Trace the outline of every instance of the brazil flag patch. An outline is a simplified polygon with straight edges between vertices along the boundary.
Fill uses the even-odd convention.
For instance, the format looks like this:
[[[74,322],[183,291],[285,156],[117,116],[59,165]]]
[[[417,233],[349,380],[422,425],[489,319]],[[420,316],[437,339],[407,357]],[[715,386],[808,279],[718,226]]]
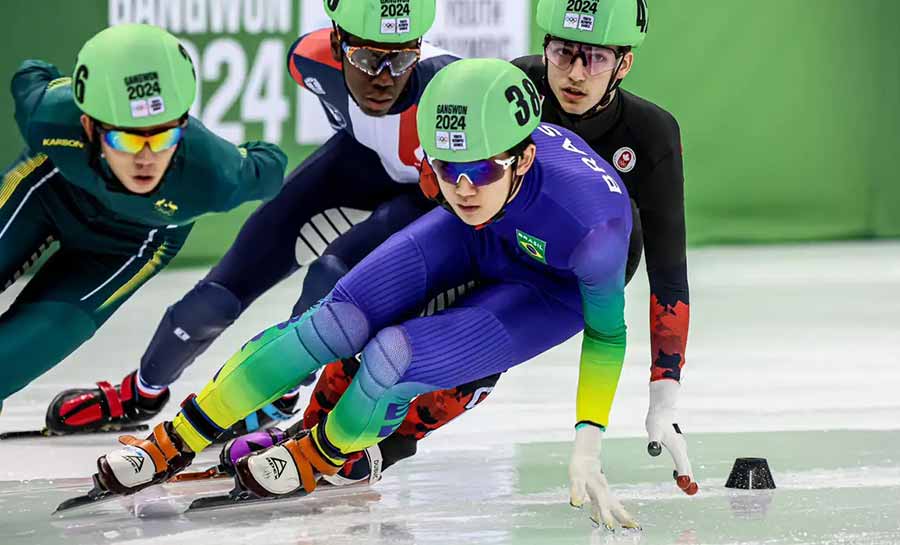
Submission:
[[[534,259],[542,263],[546,264],[546,243],[545,241],[516,229],[516,236],[519,247]]]

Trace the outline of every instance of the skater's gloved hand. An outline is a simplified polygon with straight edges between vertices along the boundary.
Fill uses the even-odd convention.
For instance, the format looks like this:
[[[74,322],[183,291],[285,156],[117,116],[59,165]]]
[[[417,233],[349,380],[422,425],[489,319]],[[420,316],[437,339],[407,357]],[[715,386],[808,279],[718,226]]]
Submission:
[[[675,409],[680,388],[680,383],[674,380],[665,379],[650,382],[650,400],[648,413],[646,419],[646,427],[649,441],[647,449],[649,454],[654,457],[660,455],[664,446],[674,460],[675,468],[673,475],[679,488],[688,495],[695,495],[699,488],[694,479],[688,454],[686,442],[678,425],[675,421]]]
[[[585,423],[576,430],[575,444],[569,468],[570,486],[570,505],[580,509],[587,500],[591,504],[591,519],[598,527],[602,525],[611,532],[615,527],[620,525],[625,528],[640,528],[637,522],[625,509],[609,490],[608,483],[601,467],[600,452],[602,433],[599,428]]]

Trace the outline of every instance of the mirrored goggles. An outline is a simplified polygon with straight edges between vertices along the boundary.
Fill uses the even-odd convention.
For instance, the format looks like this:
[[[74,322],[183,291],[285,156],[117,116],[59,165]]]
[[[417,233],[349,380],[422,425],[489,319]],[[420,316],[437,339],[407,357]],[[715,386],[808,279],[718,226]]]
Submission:
[[[179,143],[183,136],[184,127],[177,126],[152,134],[137,134],[120,130],[112,130],[100,129],[102,137],[108,146],[117,151],[133,154],[139,153],[147,145],[153,153],[157,153],[171,148]]]
[[[568,70],[577,59],[581,59],[586,70],[592,77],[615,69],[618,62],[618,52],[611,48],[586,44],[569,42],[557,39],[550,39],[545,48],[545,55],[554,65],[563,70]]]
[[[511,167],[516,161],[516,156],[505,159],[496,159],[492,158],[470,162],[447,162],[434,159],[429,160],[439,180],[443,182],[458,185],[462,177],[466,177],[472,185],[479,187],[485,186],[496,182],[503,178],[505,171]]]
[[[394,77],[399,77],[411,69],[419,60],[421,53],[420,48],[390,50],[371,47],[351,46],[342,41],[342,48],[351,65],[372,77],[378,76],[386,68],[390,69],[390,74]]]

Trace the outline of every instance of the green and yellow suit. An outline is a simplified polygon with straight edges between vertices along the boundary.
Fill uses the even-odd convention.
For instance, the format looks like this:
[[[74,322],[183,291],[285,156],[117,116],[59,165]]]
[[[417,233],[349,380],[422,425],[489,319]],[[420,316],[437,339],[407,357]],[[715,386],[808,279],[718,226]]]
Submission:
[[[197,218],[203,214],[229,210],[247,201],[270,198],[280,190],[287,157],[276,145],[252,141],[237,147],[212,133],[195,118],[189,118],[185,133],[159,186],[147,196],[130,193],[115,179],[104,159],[95,155],[93,162],[89,143],[79,120],[82,113],[73,100],[71,79],[62,77],[54,66],[40,61],[26,61],[13,76],[11,88],[15,103],[15,118],[27,147],[17,161],[4,171],[0,191],[0,291],[7,289],[55,240],[59,247],[0,318],[0,402],[63,360],[94,333],[118,307],[178,253]]]

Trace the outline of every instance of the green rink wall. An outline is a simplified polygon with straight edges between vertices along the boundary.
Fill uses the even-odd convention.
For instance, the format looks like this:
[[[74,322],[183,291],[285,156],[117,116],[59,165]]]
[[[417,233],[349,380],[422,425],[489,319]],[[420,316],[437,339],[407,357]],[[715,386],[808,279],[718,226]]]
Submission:
[[[900,3],[893,0],[650,0],[650,33],[624,86],[671,111],[681,124],[684,150],[689,243],[693,245],[715,243],[758,243],[900,236],[900,186],[892,160],[900,154],[900,41],[894,28],[900,17]],[[289,153],[291,169],[302,161],[315,147],[298,144],[295,131],[298,109],[295,87],[279,59],[299,31],[300,2],[291,5],[290,20],[253,33],[203,31],[179,35],[205,55],[215,48],[237,47],[244,52],[245,65],[241,89],[246,89],[258,64],[260,77],[280,91],[286,114],[262,121],[243,111],[242,95],[218,103],[220,127],[238,139],[274,139]],[[81,43],[110,22],[110,7],[107,1],[36,0],[8,2],[4,8],[6,22],[0,60],[0,75],[7,83],[20,62],[27,58],[45,58],[69,74]],[[209,263],[221,256],[256,203],[224,215],[202,217],[176,263],[183,265]],[[0,161],[9,165],[23,145],[13,119],[12,100],[6,91],[0,100]],[[203,66],[203,108],[211,108],[213,95],[222,91],[234,65],[222,64],[217,70]],[[538,53],[544,33],[531,25],[531,47]],[[214,4],[257,0],[169,0],[172,6],[179,2]],[[264,85],[259,91],[263,107],[273,104],[273,89]],[[129,0],[134,10],[168,0]],[[258,0],[264,10],[268,0]]]

